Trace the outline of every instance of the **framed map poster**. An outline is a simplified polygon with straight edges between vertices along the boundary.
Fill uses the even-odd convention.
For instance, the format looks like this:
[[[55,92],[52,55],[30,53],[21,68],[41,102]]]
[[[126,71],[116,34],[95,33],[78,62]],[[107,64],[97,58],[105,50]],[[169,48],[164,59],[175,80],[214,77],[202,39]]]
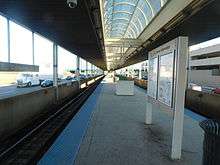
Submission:
[[[148,80],[148,95],[153,98],[156,99],[157,95],[157,84],[158,68],[158,57],[156,57],[149,60],[149,65]]]
[[[158,100],[163,103],[169,106],[170,108],[172,105],[172,101],[174,82],[174,51],[167,54],[159,56],[159,64],[158,89]]]

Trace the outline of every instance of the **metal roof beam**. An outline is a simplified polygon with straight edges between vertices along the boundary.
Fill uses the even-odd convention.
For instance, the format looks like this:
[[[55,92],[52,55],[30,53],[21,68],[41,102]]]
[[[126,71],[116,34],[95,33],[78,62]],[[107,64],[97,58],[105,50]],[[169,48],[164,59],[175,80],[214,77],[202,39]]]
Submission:
[[[119,46],[128,47],[139,47],[143,42],[141,40],[135,39],[123,39],[113,38],[109,38],[111,39],[106,39],[105,42],[105,46],[108,47],[121,47]]]
[[[131,22],[134,14],[137,9],[137,6],[140,1],[141,0],[138,0],[135,5],[135,7],[134,11],[130,17],[129,22],[123,36],[124,37]]]

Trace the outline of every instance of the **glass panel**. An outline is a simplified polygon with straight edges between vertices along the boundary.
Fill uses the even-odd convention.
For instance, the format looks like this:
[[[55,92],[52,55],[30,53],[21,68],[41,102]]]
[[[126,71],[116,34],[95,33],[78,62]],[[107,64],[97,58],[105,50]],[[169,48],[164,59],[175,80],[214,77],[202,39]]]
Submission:
[[[153,17],[154,15],[152,14],[155,14],[155,10],[152,5],[151,8],[146,2],[145,5],[144,5],[141,7],[140,7],[145,14],[148,20],[150,21]]]
[[[10,61],[13,63],[29,64],[33,64],[32,47],[32,32],[17,24],[11,21],[9,22],[10,26],[10,59],[11,57]]]
[[[73,54],[65,49],[59,46],[58,47],[58,77],[61,78],[65,78],[69,76],[74,76],[71,74],[75,72],[77,67],[76,64],[77,56]]]
[[[142,30],[141,26],[137,19],[136,19],[134,23],[132,24],[134,28],[137,33],[135,34],[139,35]]]
[[[151,5],[152,3],[152,6],[157,13],[160,9],[161,7],[161,0],[148,0]],[[165,1],[166,0],[164,0],[164,1]]]
[[[8,62],[8,44],[7,29],[7,19],[4,17],[0,15],[0,62]]]
[[[87,66],[88,64],[88,73],[90,76],[91,72],[91,63],[88,62]]]
[[[148,21],[147,17],[140,15],[135,16],[137,17],[142,25],[143,28],[142,27],[142,31],[145,26],[146,28],[146,26],[149,22],[149,19]]]
[[[122,30],[122,31],[126,30],[127,26],[127,24],[119,23],[115,24],[113,24],[112,29],[113,32],[115,29],[118,30]]]
[[[113,4],[113,0],[106,0],[108,1],[104,1],[106,2],[104,6],[106,8],[104,9],[109,9],[112,5]]]
[[[132,14],[132,12],[135,8],[135,4],[134,6],[132,5],[125,5],[127,4],[123,5],[124,4],[120,5],[115,5],[114,7],[114,11],[124,11],[131,12]]]
[[[121,11],[117,13],[114,13],[114,18],[124,18],[128,20],[130,19],[130,15],[132,14],[127,13],[123,13],[123,11]]]
[[[35,60],[35,64],[38,65],[39,65],[39,73],[43,78],[44,79],[52,79],[53,77],[53,43],[45,38],[40,36],[41,35],[35,34],[34,35],[34,44],[35,50],[34,48]]]
[[[173,75],[174,69],[173,71],[174,61],[174,54],[172,51],[171,53],[164,55],[160,56],[159,63],[159,68],[158,85],[158,100],[165,104],[169,106],[171,106],[172,102],[173,88]]]
[[[133,31],[132,33],[136,33],[132,35],[136,38],[139,34],[140,34],[150,21],[156,13],[160,10],[161,6],[161,1],[159,0],[118,0],[110,1],[106,0],[105,2],[104,11],[104,15],[105,23],[108,24],[112,24],[112,27],[111,25],[106,28],[106,30],[107,36],[112,37],[119,36],[123,37],[133,36],[130,34],[128,34],[130,30],[120,30],[116,31],[119,33],[116,33],[114,29],[117,24],[118,27],[117,23],[125,23],[123,24],[129,23],[128,27],[129,26],[134,26],[136,27],[132,27]],[[132,21],[134,25],[132,25]],[[166,0],[163,1],[166,2]],[[130,28],[125,28],[128,29]],[[110,32],[113,31],[115,32]]]
[[[80,58],[80,74],[84,74],[85,76],[86,72],[86,61],[84,59]]]
[[[138,1],[136,0],[114,0],[115,3],[122,3],[120,2],[126,3],[130,3],[134,4]]]

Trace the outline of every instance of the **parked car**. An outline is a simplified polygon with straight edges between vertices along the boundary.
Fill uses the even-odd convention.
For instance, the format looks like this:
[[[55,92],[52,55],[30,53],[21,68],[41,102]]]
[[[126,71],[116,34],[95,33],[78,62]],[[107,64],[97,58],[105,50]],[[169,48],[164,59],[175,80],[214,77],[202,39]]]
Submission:
[[[143,76],[142,79],[144,80],[148,80],[148,76]]]
[[[201,86],[194,83],[188,83],[188,88],[196,91],[202,91],[202,87]]]
[[[213,90],[213,93],[218,94],[220,94],[220,88],[217,88]]]
[[[40,85],[39,75],[38,74],[28,73],[22,73],[18,75],[16,80],[17,82],[17,87],[30,87],[34,85]]]
[[[76,77],[68,76],[67,75],[66,80],[72,80],[70,81],[76,80]]]
[[[63,80],[61,78],[57,78],[57,82],[61,82]]]
[[[70,76],[68,76],[67,75],[66,80],[72,80],[74,78]]]
[[[51,80],[45,80],[41,83],[41,87],[48,87],[53,86],[53,81]]]
[[[216,89],[215,88],[207,86],[202,86],[202,92],[209,93],[214,93],[212,92]]]
[[[86,76],[87,78],[91,78],[93,76],[91,74],[87,74]]]
[[[80,74],[79,77],[80,80],[82,80],[86,79],[86,76],[82,74]]]

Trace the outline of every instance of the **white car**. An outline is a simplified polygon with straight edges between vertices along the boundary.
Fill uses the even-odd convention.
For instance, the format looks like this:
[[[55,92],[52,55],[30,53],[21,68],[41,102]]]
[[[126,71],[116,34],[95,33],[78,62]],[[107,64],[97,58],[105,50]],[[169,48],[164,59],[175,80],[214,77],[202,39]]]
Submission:
[[[17,87],[31,87],[33,85],[40,85],[39,75],[38,74],[28,73],[22,73],[18,75],[17,80]]]

